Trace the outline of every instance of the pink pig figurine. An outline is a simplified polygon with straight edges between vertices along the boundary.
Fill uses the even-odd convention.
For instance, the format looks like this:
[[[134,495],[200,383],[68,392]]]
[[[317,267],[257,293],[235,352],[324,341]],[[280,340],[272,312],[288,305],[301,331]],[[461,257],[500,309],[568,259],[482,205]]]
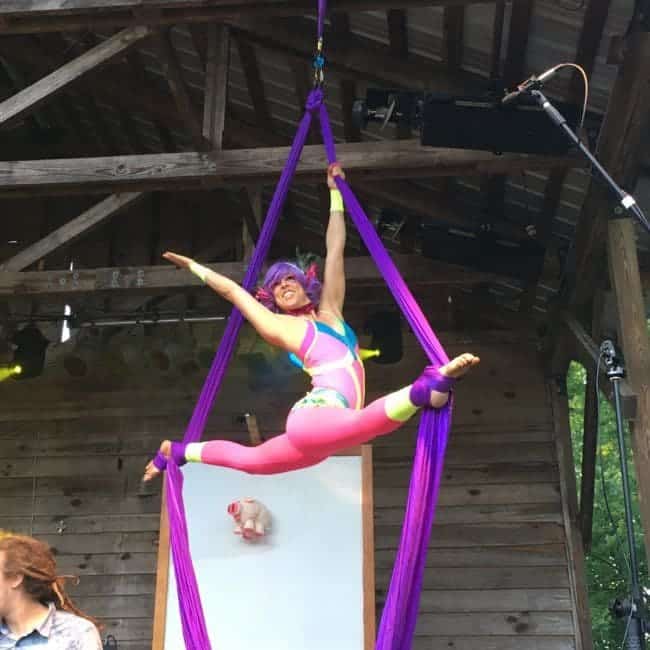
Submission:
[[[230,503],[227,509],[228,513],[232,516],[236,523],[234,533],[248,540],[264,536],[271,523],[270,513],[265,506],[256,500],[251,498],[244,498]]]

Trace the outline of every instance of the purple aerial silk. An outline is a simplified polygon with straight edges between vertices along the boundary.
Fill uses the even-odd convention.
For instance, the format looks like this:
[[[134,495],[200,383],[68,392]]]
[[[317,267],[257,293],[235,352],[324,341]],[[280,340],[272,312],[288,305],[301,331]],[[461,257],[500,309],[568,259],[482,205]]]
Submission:
[[[420,420],[413,468],[400,544],[378,632],[376,650],[410,650],[415,630],[427,548],[435,511],[451,417],[451,402],[439,410],[424,409]],[[211,650],[197,583],[191,560],[182,494],[183,474],[172,461],[167,465],[166,498],[169,519],[170,539],[184,637],[187,650]],[[442,366],[448,359],[443,349],[369,220],[345,180],[338,177],[336,181],[347,209],[400,308],[431,362]],[[310,127],[313,113],[318,111],[325,148],[330,163],[336,160],[335,146],[322,90],[317,87],[308,96],[305,114],[302,118],[243,282],[245,289],[252,290],[259,276],[277,226],[285,199]],[[237,309],[233,309],[223,337],[185,434],[184,442],[195,442],[199,440],[231,358],[243,317]],[[325,12],[325,0],[319,0],[318,34],[322,36],[322,23]]]
[[[170,542],[177,585],[177,593],[186,650],[210,650],[211,646],[207,632],[197,583],[191,558],[182,494],[183,478],[181,472],[173,462],[168,462],[165,492],[169,519]],[[311,124],[312,114],[322,102],[322,91],[313,91],[309,97],[306,111],[301,121],[279,182],[277,186],[256,246],[242,284],[248,291],[253,289],[268,253],[273,235],[277,227],[284,202]],[[182,441],[187,443],[199,441],[230,361],[243,320],[241,312],[235,308],[231,312],[225,331]]]

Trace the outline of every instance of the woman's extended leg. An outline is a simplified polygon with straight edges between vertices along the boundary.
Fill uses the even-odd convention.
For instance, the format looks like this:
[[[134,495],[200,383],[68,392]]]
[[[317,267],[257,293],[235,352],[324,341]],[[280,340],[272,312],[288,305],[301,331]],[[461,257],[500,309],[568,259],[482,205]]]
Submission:
[[[180,466],[186,462],[197,462],[239,470],[247,473],[261,475],[282,473],[304,468],[321,462],[326,456],[312,455],[298,449],[292,444],[285,433],[271,438],[258,446],[248,446],[225,440],[213,440],[187,444],[164,441],[161,445],[159,454],[166,458],[172,456]],[[143,480],[148,481],[158,474],[162,468],[157,461],[151,461],[146,468]]]
[[[221,440],[215,440],[198,443],[188,444],[185,453],[186,461],[197,462],[231,468],[253,474],[276,474],[304,468],[321,462],[326,456],[317,453],[311,454],[297,448],[292,443],[286,434],[280,434],[256,446],[246,446],[231,441]]]
[[[286,432],[252,448],[231,441],[217,440],[187,444],[164,442],[161,446],[161,454],[167,458],[171,453],[179,462],[185,460],[231,468],[253,474],[275,474],[304,468],[318,463],[334,453],[366,442],[395,430],[416,413],[420,407],[429,405],[440,407],[447,401],[450,382],[478,362],[478,358],[468,355],[462,355],[439,369],[429,368],[413,384],[379,399],[360,410],[331,407],[303,408],[295,409],[288,415]],[[152,461],[145,471],[144,480],[151,480],[160,470]]]

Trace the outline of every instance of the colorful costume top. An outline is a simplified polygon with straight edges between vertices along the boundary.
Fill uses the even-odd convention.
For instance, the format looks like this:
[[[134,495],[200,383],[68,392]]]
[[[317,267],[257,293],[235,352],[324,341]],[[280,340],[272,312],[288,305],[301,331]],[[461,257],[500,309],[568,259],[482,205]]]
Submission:
[[[312,385],[314,389],[293,408],[324,405],[341,406],[357,410],[363,408],[365,397],[365,371],[360,357],[357,337],[348,324],[342,321],[343,333],[339,333],[330,326],[320,321],[308,321],[307,331],[297,355],[303,370],[312,377]]]

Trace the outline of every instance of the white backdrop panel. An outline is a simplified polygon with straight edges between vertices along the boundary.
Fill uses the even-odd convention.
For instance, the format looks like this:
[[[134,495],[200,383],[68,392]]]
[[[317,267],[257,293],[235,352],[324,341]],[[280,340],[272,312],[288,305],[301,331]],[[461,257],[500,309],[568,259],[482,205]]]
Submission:
[[[335,456],[312,468],[273,476],[254,476],[231,470],[190,463],[183,468],[185,479],[184,497],[193,559],[213,650],[249,650],[253,648],[268,650],[363,650],[363,565],[362,456]],[[270,510],[273,518],[272,529],[266,538],[254,543],[247,543],[233,533],[233,521],[226,511],[228,503],[243,497],[255,497]],[[173,572],[171,565],[165,625],[165,650],[178,650],[184,647]]]

